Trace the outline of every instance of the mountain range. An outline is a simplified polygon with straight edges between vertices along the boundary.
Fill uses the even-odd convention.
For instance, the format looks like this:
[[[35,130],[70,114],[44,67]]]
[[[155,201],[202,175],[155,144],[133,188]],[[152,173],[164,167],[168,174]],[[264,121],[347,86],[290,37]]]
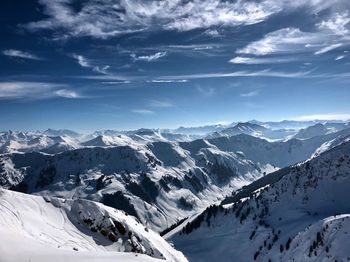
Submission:
[[[51,255],[59,256],[62,261],[72,255],[76,261],[83,260],[91,252],[91,259],[102,256],[108,261],[113,259],[140,260],[165,259],[171,261],[210,261],[214,259],[241,261],[329,261],[340,260],[350,257],[344,247],[349,241],[346,237],[349,228],[348,205],[344,196],[349,185],[350,125],[346,122],[313,121],[303,122],[292,121],[272,122],[249,121],[225,126],[218,125],[195,128],[161,129],[141,129],[133,131],[121,131],[107,130],[84,134],[68,130],[24,131],[0,131],[0,223],[1,239],[9,244],[0,250],[12,262],[22,258],[19,253],[11,258],[11,247],[20,244],[28,247],[22,257],[30,256],[37,261]],[[168,244],[166,240],[174,244],[175,248]],[[42,257],[39,250],[45,250]]]

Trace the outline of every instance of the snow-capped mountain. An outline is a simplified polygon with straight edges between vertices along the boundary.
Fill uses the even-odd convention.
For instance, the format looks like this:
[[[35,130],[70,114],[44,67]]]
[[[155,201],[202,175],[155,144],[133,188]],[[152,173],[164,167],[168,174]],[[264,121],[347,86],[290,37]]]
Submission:
[[[124,135],[115,136],[113,140],[107,136],[100,136],[95,139],[87,141],[84,147],[74,150],[69,150],[55,155],[37,152],[5,154],[0,157],[0,182],[2,186],[29,193],[67,198],[85,198],[104,203],[129,212],[133,215],[138,216],[142,223],[148,223],[151,228],[157,231],[162,231],[186,217],[190,216],[225,196],[231,191],[240,187],[260,177],[263,173],[275,170],[307,159],[328,142],[337,140],[341,141],[350,134],[350,130],[346,129],[339,132],[304,140],[293,139],[283,142],[269,142],[263,139],[243,134],[229,137],[220,137],[212,139],[201,139],[188,142],[156,142],[140,143]]]
[[[167,132],[162,132],[159,130],[144,129],[135,131],[126,131],[122,132],[109,130],[95,132],[91,134],[79,134],[73,131],[65,130],[55,130],[49,129],[43,132],[14,132],[12,131],[0,133],[0,153],[23,152],[43,152],[53,154],[84,147],[99,146],[99,147],[127,145],[132,144],[144,144],[159,141],[191,141],[201,136],[190,135]]]
[[[270,165],[263,166],[255,164],[240,154],[223,151],[201,139],[205,147],[196,147],[196,142],[183,144],[166,142],[156,142],[143,145],[138,145],[98,147],[87,147],[54,155],[36,152],[7,154],[0,156],[0,182],[2,186],[20,191],[48,196],[57,196],[65,198],[85,198],[101,202],[127,212],[138,217],[144,223],[148,223],[151,228],[160,232],[178,221],[202,209],[226,195],[231,191],[260,177],[265,170],[274,170]]]
[[[296,129],[296,130],[309,127],[319,123],[324,124],[333,124],[331,125],[346,124],[347,122],[348,121],[334,120],[318,120],[302,121],[290,120],[274,121],[270,121],[264,122],[262,121],[252,120],[247,122],[257,124],[273,130],[278,129]]]
[[[235,123],[233,123],[229,125],[217,124],[211,125],[207,125],[196,127],[180,127],[176,129],[172,130],[168,130],[171,131],[173,133],[183,134],[194,135],[200,135],[204,136],[214,132],[217,132],[222,130],[228,127],[235,125]]]
[[[299,131],[294,137],[294,138],[301,139],[306,139],[311,138],[316,136],[320,136],[340,131],[347,128],[347,125],[343,123],[328,123],[324,124],[318,123],[318,124],[299,130]]]
[[[178,134],[170,130],[146,129],[119,132],[110,130],[85,135],[74,133],[70,135],[68,130],[53,130],[42,132],[0,132],[0,187],[36,195],[36,197],[8,191],[2,191],[6,199],[14,198],[1,205],[11,209],[6,203],[21,206],[17,199],[54,205],[56,214],[49,208],[37,217],[60,229],[61,225],[55,226],[58,211],[68,218],[71,224],[62,226],[69,232],[76,232],[75,226],[82,231],[77,234],[88,242],[79,242],[82,247],[77,253],[73,246],[75,240],[66,245],[68,249],[62,249],[62,259],[73,254],[78,259],[86,259],[82,249],[95,250],[95,255],[110,259],[123,256],[126,260],[139,259],[153,260],[150,257],[108,253],[104,245],[95,248],[87,237],[91,237],[101,243],[112,240],[102,228],[114,226],[104,218],[95,214],[106,214],[114,208],[136,218],[136,222],[173,240],[179,249],[184,251],[191,261],[208,261],[218,257],[225,262],[227,254],[240,261],[260,261],[292,259],[304,261],[304,257],[296,256],[293,252],[305,254],[304,249],[313,241],[312,246],[307,256],[316,258],[320,251],[320,240],[334,243],[333,230],[348,231],[339,228],[348,224],[346,215],[329,218],[332,214],[344,214],[347,207],[329,187],[335,188],[339,194],[345,194],[344,188],[338,187],[337,177],[343,170],[343,162],[334,162],[337,158],[346,160],[346,151],[350,146],[350,127],[343,123],[329,123],[319,124],[300,130],[294,138],[290,138],[298,130],[275,130],[256,123],[239,123],[195,140],[198,135]],[[130,251],[130,245],[140,253],[158,258],[162,251],[148,241],[143,240],[143,235],[132,240],[126,237],[107,247],[109,251]],[[32,235],[39,243],[33,243],[33,249],[43,248],[53,256],[57,251],[53,245],[42,247],[42,235],[57,242],[69,240],[55,239],[47,231]],[[329,245],[326,258],[335,259],[344,256]],[[322,229],[323,234],[314,239],[313,233],[325,224],[333,231]],[[86,226],[100,237],[90,235],[80,226]],[[230,239],[234,241],[235,255],[228,244]],[[88,211],[76,211],[79,204]],[[292,208],[284,209],[287,204],[293,203]],[[53,213],[53,217],[45,217],[46,213]],[[240,238],[250,240],[239,243]],[[331,209],[331,202],[338,210]],[[94,214],[91,219],[82,218]],[[222,205],[213,207],[223,200]],[[6,235],[10,242],[15,240]],[[27,239],[20,234],[17,238]],[[200,245],[192,244],[198,240]],[[327,172],[337,173],[330,176]],[[17,215],[22,212],[14,210]],[[24,212],[25,220],[29,219]],[[44,223],[39,220],[35,224]]]
[[[279,167],[283,167],[303,161],[311,157],[316,150],[323,144],[334,139],[342,139],[350,134],[350,128],[337,132],[304,140],[292,139],[285,141],[270,142],[264,139],[243,134],[229,137],[223,136],[206,140],[210,144],[214,145],[222,151],[229,152],[239,152],[243,153],[244,157],[256,163],[265,164],[270,164]],[[199,142],[199,140],[191,142],[194,144]],[[179,143],[183,146],[188,143]],[[204,142],[202,146],[205,146]]]
[[[158,260],[178,262],[187,261],[181,252],[175,250],[163,239],[156,233],[146,227],[134,218],[121,211],[87,200],[69,200],[57,198],[44,198],[0,189],[0,245],[1,261],[47,261],[51,259],[56,261],[160,261]]]
[[[172,142],[179,141],[190,141],[195,139],[196,138],[200,137],[200,136],[192,134],[185,134],[170,132],[168,130],[164,130],[156,129],[158,130],[150,129],[141,129],[134,131],[130,131],[125,134],[136,141],[145,143],[149,142],[164,141],[168,141]]]
[[[100,135],[90,140],[86,141],[80,144],[84,147],[84,146],[89,147],[99,147],[118,146],[124,146],[132,144],[135,144],[135,141],[129,137],[124,135],[109,136],[105,135]]]
[[[262,136],[262,134],[268,129],[264,127],[257,124],[250,123],[246,122],[248,123],[239,123],[231,127],[226,128],[220,131],[211,134],[211,136],[218,136],[223,135],[232,136],[240,134],[245,134],[255,136]]]
[[[350,243],[348,235],[350,228],[350,204],[346,197],[350,184],[350,142],[345,142],[303,163],[269,174],[268,180],[264,177],[240,191],[225,201],[226,205],[212,206],[202,213],[194,217],[172,232],[168,233],[168,237],[175,243],[176,248],[184,252],[190,261],[230,261],[345,261],[350,255],[348,247]]]
[[[146,143],[144,142],[167,141],[190,141],[202,137],[193,133],[186,134],[180,133],[175,130],[163,129],[146,129],[142,128],[144,129],[140,129],[132,131],[123,131],[107,130],[97,131],[88,136],[94,138],[99,136],[110,137],[120,136],[122,135],[127,136],[136,141]]]
[[[43,134],[49,136],[63,136],[75,138],[78,138],[82,135],[74,131],[65,129],[48,129],[44,131]]]
[[[340,131],[350,127],[344,122],[330,122],[325,121],[313,127],[309,125],[319,122],[307,121],[309,122],[294,122],[307,127],[301,130],[297,128],[289,129],[277,129],[272,128],[279,123],[281,127],[288,126],[283,124],[285,121],[279,122],[268,122],[251,121],[243,123],[234,123],[227,125],[211,125],[199,127],[187,128],[182,127],[177,129],[140,129],[132,131],[102,130],[87,134],[82,134],[69,130],[61,129],[57,130],[53,129],[48,129],[42,132],[38,131],[31,132],[13,131],[0,132],[0,153],[23,152],[43,152],[53,154],[84,147],[90,146],[116,146],[132,144],[144,144],[161,141],[164,142],[189,142],[198,139],[204,138],[209,139],[221,137],[229,137],[244,134],[257,137],[262,138],[271,142],[276,141],[286,141],[292,138],[305,139]],[[285,123],[294,123],[292,120]]]
[[[267,128],[261,125],[260,125],[253,123],[247,122],[245,123],[238,123],[238,124],[231,127],[229,127],[217,132],[215,132],[207,136],[209,138],[219,137],[224,136],[233,136],[241,134],[244,134],[256,137],[263,138],[270,140],[286,140],[296,134],[297,131],[293,129],[277,129],[275,130]]]
[[[36,131],[34,132],[8,131],[4,132],[0,132],[0,153],[23,152],[37,152],[41,151],[43,152],[52,153],[52,154],[74,149],[80,147],[79,143],[79,139],[80,135],[72,131],[66,130],[55,130],[49,129],[43,132]]]
[[[312,137],[324,135],[328,133],[329,131],[326,127],[326,126],[320,123],[315,125],[314,125],[300,130],[294,137],[294,138],[303,139],[307,139]]]

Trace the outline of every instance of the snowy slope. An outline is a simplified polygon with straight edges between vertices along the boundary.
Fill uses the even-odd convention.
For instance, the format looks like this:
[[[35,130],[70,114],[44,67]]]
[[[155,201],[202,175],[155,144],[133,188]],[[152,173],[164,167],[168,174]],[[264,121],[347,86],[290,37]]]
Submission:
[[[318,123],[318,124],[299,130],[299,131],[294,137],[294,138],[301,139],[306,139],[318,136],[322,136],[328,134],[340,131],[345,129],[348,127],[343,123],[328,123],[324,124]]]
[[[206,137],[208,139],[222,137],[227,137],[244,134],[265,139],[271,142],[276,141],[284,141],[289,139],[297,133],[299,129],[271,129],[267,123],[256,121],[251,121],[244,123],[233,123],[229,125],[220,125],[206,126],[195,128],[179,128],[174,130],[166,129],[140,129],[132,131],[125,131],[107,130],[97,131],[90,134],[82,134],[69,130],[61,129],[57,130],[51,129],[42,132],[38,131],[31,132],[13,131],[0,132],[0,153],[25,152],[44,152],[52,154],[63,152],[69,150],[90,146],[98,146],[102,147],[135,144],[145,144],[155,142],[188,142]],[[314,127],[309,127],[300,131],[296,138],[304,139],[312,137],[316,135],[322,135],[336,132],[350,127],[344,123],[325,122]],[[323,128],[325,132],[317,132],[317,126]],[[316,122],[304,122],[307,126]],[[283,121],[279,123],[283,126]]]
[[[232,125],[224,125],[220,124],[208,125],[196,127],[180,127],[176,129],[172,130],[171,129],[172,133],[184,134],[191,135],[200,135],[204,136],[214,132],[216,132],[224,129],[235,124],[235,123],[230,124]]]
[[[350,244],[350,239],[349,235],[350,229],[350,214],[344,214],[342,215],[337,215],[326,218],[316,222],[309,226],[297,235],[290,244],[290,248],[281,254],[281,260],[286,261],[312,261],[340,261],[349,260],[350,252],[348,248]]]
[[[96,146],[100,147],[133,145],[143,144],[160,141],[164,142],[181,141],[191,141],[200,137],[201,136],[181,134],[166,132],[161,132],[161,130],[151,130],[145,129],[133,131],[126,131],[122,132],[110,130],[100,131],[89,134],[79,134],[73,131],[65,130],[55,130],[49,129],[43,132],[15,132],[11,131],[5,132],[0,132],[0,153],[25,152],[43,152],[53,154],[79,148]]]
[[[276,173],[279,177],[273,184],[264,186],[232,204],[211,207],[198,216],[199,217],[182,228],[181,233],[169,234],[177,249],[181,250],[191,261],[294,261],[346,261],[350,256],[350,251],[348,247],[350,240],[349,234],[350,230],[349,216],[350,210],[350,203],[347,198],[350,182],[350,142],[346,142],[331,149],[308,161],[285,170],[282,176],[280,170]]]
[[[349,128],[322,136],[318,136],[303,140],[295,139],[294,138],[286,141],[270,142],[266,140],[244,134],[228,137],[221,137],[210,139],[208,139],[208,142],[223,151],[239,152],[239,151],[243,153],[247,159],[251,160],[256,163],[267,164],[271,164],[278,167],[285,167],[305,160],[309,158],[325,143],[335,139],[341,140],[350,135],[350,128]]]
[[[341,143],[350,133],[349,128],[339,132],[304,140],[293,139],[283,142],[269,142],[263,139],[242,134],[237,136],[195,140],[188,142],[172,142],[168,141],[148,142],[138,142],[126,135],[107,136],[103,135],[84,143],[83,147],[53,155],[51,151],[24,153],[0,154],[0,185],[23,192],[67,198],[84,198],[98,201],[128,212],[138,217],[142,223],[148,223],[149,227],[160,232],[187,217],[191,216],[228,195],[233,191],[259,178],[267,168],[274,170],[273,166],[284,167],[307,159],[326,148]],[[53,137],[57,143],[74,143],[66,137]],[[152,135],[154,131],[142,130],[144,136]]]
[[[268,129],[264,127],[257,124],[250,123],[246,122],[248,123],[238,123],[237,125],[223,129],[223,130],[216,132],[208,136],[209,138],[212,137],[216,137],[225,135],[228,136],[232,136],[240,134],[245,134],[254,136],[259,137],[263,136],[263,133],[268,130]]]
[[[302,128],[306,128],[310,126],[312,126],[319,123],[327,125],[331,125],[335,126],[340,125],[347,124],[347,121],[335,120],[318,120],[302,121],[288,120],[284,120],[276,122],[270,121],[265,122],[253,120],[248,122],[260,125],[270,129],[276,130],[277,129],[295,129],[297,130]]]
[[[7,154],[0,156],[0,182],[2,186],[24,192],[50,196],[59,196],[65,198],[85,198],[101,202],[119,209],[123,209],[133,215],[138,216],[142,223],[148,223],[151,228],[158,231],[162,231],[175,223],[179,220],[195,213],[222,198],[229,193],[261,176],[264,171],[265,166],[260,166],[253,163],[240,154],[222,151],[213,145],[205,143],[206,147],[196,148],[196,144],[186,144],[186,148],[181,147],[179,143],[161,142],[131,145],[125,146],[88,147],[52,155],[41,153],[25,153]]]
[[[273,166],[284,167],[310,158],[316,151],[326,147],[325,143],[335,139],[340,143],[349,133],[348,129],[340,132],[305,140],[294,139],[284,142],[271,142],[258,138],[246,135],[241,135],[211,139],[201,139],[188,142],[167,142],[139,143],[124,135],[117,136],[112,141],[103,136],[94,141],[99,143],[53,155],[41,153],[7,154],[0,156],[0,182],[2,186],[25,192],[43,195],[58,196],[66,198],[85,198],[105,203],[128,212],[139,217],[142,223],[148,223],[151,228],[160,232],[176,223],[180,220],[192,215],[228,195],[234,190],[253,181],[261,176],[264,168]],[[122,144],[114,147],[113,142]]]
[[[89,147],[99,147],[118,146],[124,146],[133,144],[137,144],[134,140],[127,136],[123,135],[110,136],[104,135],[100,135],[96,137],[95,137],[90,140],[86,141],[81,144],[84,148],[84,146]]]
[[[132,217],[127,215],[123,212],[86,200],[68,200],[53,198],[44,198],[0,189],[0,240],[2,244],[0,245],[1,261],[46,261],[54,256],[54,261],[89,261],[164,261],[188,261],[181,253],[175,250],[157,234],[148,229]],[[22,252],[17,252],[19,247]]]
[[[286,140],[294,136],[298,131],[294,129],[279,129],[273,130],[260,125],[253,123],[247,122],[245,123],[238,123],[238,124],[213,133],[207,136],[207,138],[214,138],[224,136],[235,136],[240,134],[244,134],[265,139],[271,141]]]
[[[71,130],[63,129],[48,129],[44,131],[43,134],[49,136],[62,136],[75,138],[79,138],[82,134],[79,133]]]
[[[44,133],[38,132],[16,132],[10,131],[0,133],[0,153],[25,152],[43,152],[52,153],[52,154],[74,149],[80,147],[79,142],[75,136],[48,136],[46,130]],[[56,133],[55,131],[50,133]]]

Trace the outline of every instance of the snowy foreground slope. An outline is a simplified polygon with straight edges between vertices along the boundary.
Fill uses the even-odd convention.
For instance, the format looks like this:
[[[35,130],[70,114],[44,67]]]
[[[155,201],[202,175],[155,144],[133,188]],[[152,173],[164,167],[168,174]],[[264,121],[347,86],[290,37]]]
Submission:
[[[142,225],[133,217],[127,215],[123,212],[97,203],[85,200],[67,200],[55,198],[45,198],[0,189],[0,262],[14,261],[12,262],[30,261],[67,261],[174,261],[178,262],[187,260],[182,254],[174,249],[162,238],[156,233]]]
[[[275,181],[251,192],[243,198],[237,199],[231,204],[210,207],[191,222],[171,232],[166,236],[174,242],[176,248],[180,250],[192,261],[326,261],[348,261],[350,257],[350,203],[348,199],[350,184],[350,142],[345,142],[303,163],[269,175],[279,177]]]

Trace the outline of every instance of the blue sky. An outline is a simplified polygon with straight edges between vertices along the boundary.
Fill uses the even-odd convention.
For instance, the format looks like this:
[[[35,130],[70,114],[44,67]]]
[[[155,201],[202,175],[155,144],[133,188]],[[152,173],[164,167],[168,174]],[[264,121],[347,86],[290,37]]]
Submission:
[[[106,129],[125,129],[188,126],[251,120],[312,119],[350,119],[350,80],[350,2],[346,0],[300,0],[290,1],[276,0],[242,1],[199,0],[185,1],[181,0],[145,1],[138,0],[102,1],[53,0],[25,1],[13,0],[4,2],[0,11],[1,22],[0,61],[0,130],[19,129],[30,130],[52,128],[66,128],[83,131]]]

